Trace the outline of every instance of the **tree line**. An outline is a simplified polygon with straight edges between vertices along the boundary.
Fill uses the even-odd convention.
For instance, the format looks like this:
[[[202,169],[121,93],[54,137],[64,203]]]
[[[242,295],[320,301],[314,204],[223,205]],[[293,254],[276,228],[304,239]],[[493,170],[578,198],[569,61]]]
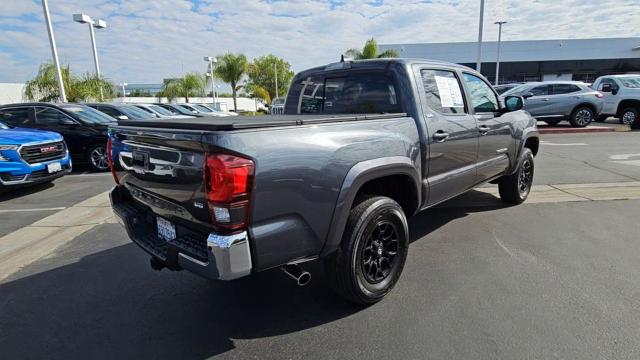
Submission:
[[[283,59],[271,54],[258,57],[249,62],[244,54],[227,53],[217,57],[218,62],[214,69],[214,77],[230,85],[235,110],[237,107],[237,96],[240,95],[263,99],[268,104],[277,96],[285,96],[294,74],[289,63]],[[108,79],[87,73],[79,76],[72,73],[68,65],[62,69],[63,82],[69,102],[79,102],[93,100],[107,100],[116,96],[114,85]],[[206,88],[207,82],[205,73],[195,72],[190,72],[181,77],[165,81],[161,92],[156,96],[171,99],[182,97],[188,102],[189,98],[205,96],[208,92]],[[37,75],[26,83],[25,96],[32,101],[53,101],[58,98],[58,90],[56,73],[53,64],[45,63],[40,66]],[[373,38],[369,38],[365,43],[362,49],[347,49],[343,55],[357,60],[364,59],[398,57],[399,55],[394,49],[379,53],[377,41]]]

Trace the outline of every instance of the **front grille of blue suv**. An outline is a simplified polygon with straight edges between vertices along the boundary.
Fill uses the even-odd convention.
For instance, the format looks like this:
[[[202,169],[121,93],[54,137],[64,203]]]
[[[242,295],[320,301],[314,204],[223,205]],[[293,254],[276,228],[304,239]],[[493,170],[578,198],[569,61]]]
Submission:
[[[61,135],[53,132],[20,128],[12,128],[0,122],[0,190],[15,187],[50,181],[69,173],[72,168],[72,164],[67,147]]]

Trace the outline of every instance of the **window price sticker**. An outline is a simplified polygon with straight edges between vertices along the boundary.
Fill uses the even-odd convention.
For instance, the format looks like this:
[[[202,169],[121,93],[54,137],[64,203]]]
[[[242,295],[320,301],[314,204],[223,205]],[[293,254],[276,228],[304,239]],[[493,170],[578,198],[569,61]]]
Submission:
[[[437,85],[440,96],[441,104],[443,108],[458,107],[464,107],[463,99],[460,88],[458,82],[456,78],[439,76],[435,76],[435,80]]]

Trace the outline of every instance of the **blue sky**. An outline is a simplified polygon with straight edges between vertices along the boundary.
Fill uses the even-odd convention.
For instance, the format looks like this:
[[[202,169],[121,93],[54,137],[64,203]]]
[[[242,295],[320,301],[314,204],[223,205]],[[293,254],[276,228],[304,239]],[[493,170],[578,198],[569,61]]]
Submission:
[[[250,0],[49,0],[61,61],[79,73],[93,71],[88,27],[72,21],[71,14],[81,12],[107,20],[108,28],[96,31],[102,74],[114,82],[143,83],[159,83],[163,78],[174,77],[189,71],[205,71],[206,65],[201,58],[229,52],[244,52],[250,59],[264,54],[273,53],[288,60],[296,70],[338,60],[344,50],[351,47],[360,47],[365,40],[373,36],[381,43],[401,43],[475,41],[480,0],[341,0],[318,1]],[[640,36],[640,0],[530,0],[524,1],[486,0],[484,36],[486,40],[496,40],[497,30],[493,22],[499,19],[510,21],[504,28],[503,40]],[[0,0],[0,82],[24,82],[35,74],[39,64],[51,58],[40,0]]]

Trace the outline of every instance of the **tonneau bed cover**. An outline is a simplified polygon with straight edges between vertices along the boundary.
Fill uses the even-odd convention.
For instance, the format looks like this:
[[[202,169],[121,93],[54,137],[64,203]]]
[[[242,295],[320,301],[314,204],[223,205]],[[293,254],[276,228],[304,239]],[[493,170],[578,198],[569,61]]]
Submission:
[[[406,113],[385,113],[383,114],[343,114],[329,115],[325,114],[319,115],[273,115],[255,116],[203,117],[189,119],[179,118],[167,118],[148,120],[122,120],[118,121],[118,126],[181,129],[217,131],[273,127],[290,126],[323,123],[368,120],[406,117]]]

